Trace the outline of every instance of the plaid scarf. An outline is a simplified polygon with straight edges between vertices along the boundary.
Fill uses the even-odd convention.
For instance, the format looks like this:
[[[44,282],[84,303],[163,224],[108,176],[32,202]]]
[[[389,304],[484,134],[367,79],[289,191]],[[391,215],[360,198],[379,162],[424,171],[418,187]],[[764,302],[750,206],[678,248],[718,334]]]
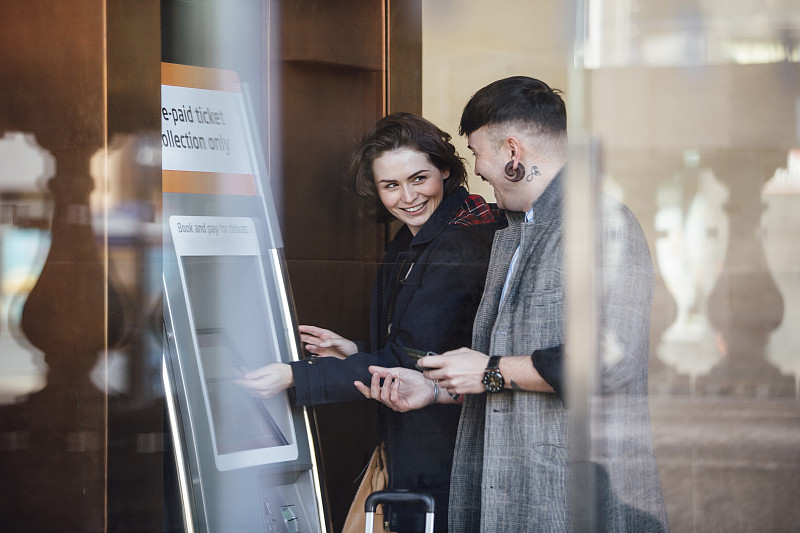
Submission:
[[[473,194],[467,196],[463,202],[461,208],[457,214],[449,221],[448,225],[459,225],[468,226],[496,222],[504,219],[505,215],[502,210],[496,208],[489,205],[485,201],[480,195]]]

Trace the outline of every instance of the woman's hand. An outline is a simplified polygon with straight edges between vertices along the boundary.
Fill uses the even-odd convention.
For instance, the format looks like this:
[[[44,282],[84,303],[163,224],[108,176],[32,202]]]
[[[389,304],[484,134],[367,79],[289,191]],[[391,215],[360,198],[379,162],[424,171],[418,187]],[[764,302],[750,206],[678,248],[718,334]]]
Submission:
[[[404,412],[422,408],[431,404],[434,398],[434,383],[423,376],[420,372],[402,367],[389,369],[370,365],[369,370],[372,374],[372,379],[369,387],[360,382],[353,382],[359,391],[366,397],[376,400],[399,412]],[[379,383],[383,378],[383,384]]]
[[[263,398],[269,398],[285,390],[294,385],[293,375],[292,370],[290,365],[283,363],[274,363],[249,372],[248,372],[241,378],[234,381],[239,385],[255,396]]]
[[[315,355],[333,357],[344,359],[358,351],[356,344],[352,341],[342,337],[332,331],[314,326],[304,325],[300,325],[301,340],[306,351]]]

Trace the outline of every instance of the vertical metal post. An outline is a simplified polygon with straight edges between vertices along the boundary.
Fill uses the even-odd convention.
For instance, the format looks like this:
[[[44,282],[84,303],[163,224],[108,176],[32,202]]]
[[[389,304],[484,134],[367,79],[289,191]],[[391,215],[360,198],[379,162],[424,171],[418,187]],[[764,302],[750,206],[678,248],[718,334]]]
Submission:
[[[570,476],[570,508],[574,532],[596,532],[596,496],[594,470],[592,463],[592,399],[595,391],[598,350],[599,293],[598,288],[599,267],[596,228],[599,222],[598,212],[597,146],[589,138],[572,139],[564,204],[565,214],[565,270],[566,274],[565,317],[567,403],[569,412]]]
[[[568,106],[568,128],[570,139],[570,155],[565,189],[564,208],[565,268],[566,276],[565,299],[565,369],[569,415],[570,475],[569,509],[571,514],[572,531],[581,533],[597,531],[597,514],[595,472],[592,462],[592,399],[595,391],[599,341],[599,276],[598,243],[596,228],[598,224],[598,146],[586,133],[588,101],[585,62],[587,31],[588,0],[576,0],[572,3],[573,53],[566,98]]]

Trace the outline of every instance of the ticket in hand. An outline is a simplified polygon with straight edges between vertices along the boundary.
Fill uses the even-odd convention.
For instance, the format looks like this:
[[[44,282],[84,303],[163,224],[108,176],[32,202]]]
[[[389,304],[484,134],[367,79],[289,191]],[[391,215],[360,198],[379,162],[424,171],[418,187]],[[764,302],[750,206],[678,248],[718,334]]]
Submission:
[[[409,357],[416,360],[422,357],[429,356],[438,355],[437,353],[430,351],[417,350],[409,348],[403,348]]]

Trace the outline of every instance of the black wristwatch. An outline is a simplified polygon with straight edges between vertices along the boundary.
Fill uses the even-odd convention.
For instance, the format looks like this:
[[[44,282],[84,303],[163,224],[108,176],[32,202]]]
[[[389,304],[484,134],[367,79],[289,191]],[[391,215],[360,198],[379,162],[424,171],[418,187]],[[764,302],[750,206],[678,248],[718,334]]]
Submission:
[[[491,392],[493,393],[501,391],[504,386],[504,380],[499,370],[499,364],[500,356],[491,356],[484,372],[482,382],[487,392]]]

